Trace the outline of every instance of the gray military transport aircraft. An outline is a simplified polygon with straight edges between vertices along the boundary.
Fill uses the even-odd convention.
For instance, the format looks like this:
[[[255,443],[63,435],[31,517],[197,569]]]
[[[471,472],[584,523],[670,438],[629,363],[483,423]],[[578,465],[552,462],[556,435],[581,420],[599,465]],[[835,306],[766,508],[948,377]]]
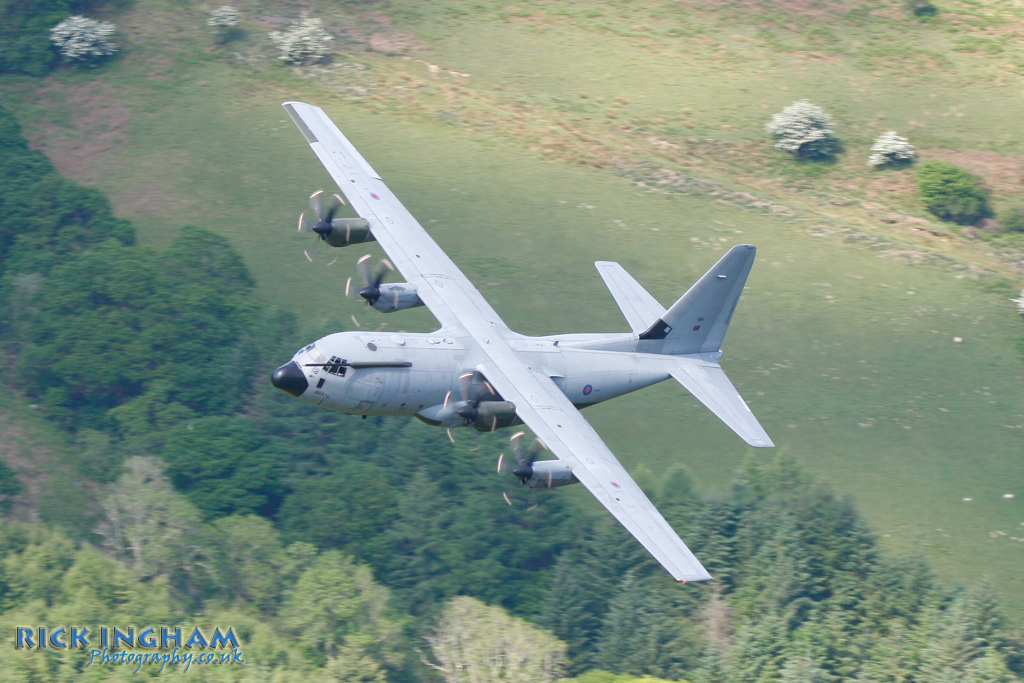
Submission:
[[[449,428],[472,427],[485,432],[525,423],[556,459],[536,460],[537,450],[523,449],[519,433],[512,440],[517,462],[498,466],[532,488],[550,488],[581,482],[678,581],[698,581],[712,578],[579,412],[581,408],[674,378],[750,445],[765,448],[774,445],[719,365],[720,347],[756,254],[754,245],[735,245],[667,311],[616,262],[597,262],[596,267],[632,329],[631,333],[572,334],[531,337],[512,332],[491,306],[393,194],[322,109],[297,101],[283,105],[359,217],[334,217],[342,198],[325,199],[321,191],[311,197],[316,223],[300,218],[298,230],[312,232],[333,247],[377,241],[407,282],[383,284],[384,268],[372,274],[365,256],[358,264],[366,286],[358,293],[379,311],[392,312],[425,304],[441,326],[433,333],[347,332],[331,334],[303,348],[271,375],[274,386],[304,401],[350,415],[414,415],[428,424]]]

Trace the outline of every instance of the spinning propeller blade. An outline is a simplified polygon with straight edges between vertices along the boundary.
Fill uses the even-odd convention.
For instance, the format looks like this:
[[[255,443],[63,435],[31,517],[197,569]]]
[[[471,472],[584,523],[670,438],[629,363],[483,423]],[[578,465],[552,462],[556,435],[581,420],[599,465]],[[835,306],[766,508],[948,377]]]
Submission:
[[[510,438],[510,442],[515,462],[511,462],[512,458],[507,458],[503,452],[499,457],[497,468],[498,474],[510,473],[519,478],[521,484],[525,485],[533,476],[533,464],[541,453],[546,447],[541,440],[537,439],[527,448],[524,444],[524,438],[527,432],[519,431]],[[508,490],[502,493],[505,502],[511,506],[522,499],[522,493]],[[538,507],[532,487],[527,495],[527,509],[532,509]],[[549,489],[551,485],[549,480]]]
[[[370,262],[373,258],[369,253],[358,259],[356,266],[360,278],[365,285],[357,293],[366,300],[367,304],[373,306],[381,295],[380,287],[386,274],[390,271],[394,270],[394,266],[386,259],[382,259],[375,270],[371,272]],[[348,296],[351,289],[347,284],[346,289],[346,296]]]

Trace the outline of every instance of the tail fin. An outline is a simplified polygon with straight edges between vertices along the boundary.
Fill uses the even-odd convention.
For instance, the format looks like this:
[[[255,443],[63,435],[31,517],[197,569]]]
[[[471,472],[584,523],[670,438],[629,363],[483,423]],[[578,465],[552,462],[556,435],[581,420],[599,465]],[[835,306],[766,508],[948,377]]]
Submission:
[[[639,335],[640,343],[638,350],[673,355],[711,353],[719,351],[739,298],[753,263],[756,250],[753,245],[740,244],[733,247],[647,330]]]

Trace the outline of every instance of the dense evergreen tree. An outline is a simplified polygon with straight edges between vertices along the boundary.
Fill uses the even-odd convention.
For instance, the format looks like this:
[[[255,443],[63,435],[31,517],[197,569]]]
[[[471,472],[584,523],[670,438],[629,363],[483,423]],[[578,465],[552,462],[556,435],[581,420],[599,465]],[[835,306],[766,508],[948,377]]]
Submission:
[[[350,553],[377,566],[382,566],[387,558],[389,548],[385,534],[395,517],[394,492],[382,467],[354,460],[324,476],[308,477],[298,482],[282,510],[281,517],[283,530],[291,538],[312,543],[320,547],[347,548]]]
[[[72,0],[35,1],[3,0],[0,4],[0,72],[12,72],[40,76],[46,74],[57,61],[57,53],[50,47],[49,30],[71,14]]]
[[[211,416],[185,420],[164,431],[165,444],[159,452],[168,465],[168,474],[173,482],[199,510],[209,517],[238,513],[257,513],[266,516],[274,516],[285,493],[283,479],[286,472],[282,454],[268,442],[251,420],[243,417]]]
[[[599,668],[638,676],[647,675],[671,679],[680,679],[689,668],[696,668],[700,645],[697,641],[696,630],[675,608],[672,592],[679,589],[671,585],[668,590],[654,588],[631,572],[620,583],[604,617],[600,639],[597,646]]]
[[[551,575],[541,612],[538,616],[538,623],[567,644],[569,656],[568,673],[574,675],[601,666],[601,660],[597,646],[601,631],[602,621],[608,609],[609,596],[615,588],[610,575],[595,564],[593,557],[578,548],[570,548],[560,554]]]
[[[916,181],[918,192],[926,208],[940,219],[966,225],[972,225],[983,219],[993,215],[989,202],[989,193],[979,177],[953,163],[935,160],[930,160],[922,163],[917,172]]]
[[[14,470],[0,460],[0,515],[10,511],[12,504],[12,497],[18,494],[22,490],[22,486]]]

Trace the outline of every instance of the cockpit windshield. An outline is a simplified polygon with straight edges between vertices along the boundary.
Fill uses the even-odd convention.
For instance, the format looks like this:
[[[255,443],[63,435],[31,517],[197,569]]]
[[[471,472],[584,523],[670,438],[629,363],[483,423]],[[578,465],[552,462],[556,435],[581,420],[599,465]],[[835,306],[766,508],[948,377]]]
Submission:
[[[346,368],[348,367],[348,363],[343,359],[333,356],[332,356],[328,362],[324,364],[324,369],[329,373],[341,376],[345,376]]]

